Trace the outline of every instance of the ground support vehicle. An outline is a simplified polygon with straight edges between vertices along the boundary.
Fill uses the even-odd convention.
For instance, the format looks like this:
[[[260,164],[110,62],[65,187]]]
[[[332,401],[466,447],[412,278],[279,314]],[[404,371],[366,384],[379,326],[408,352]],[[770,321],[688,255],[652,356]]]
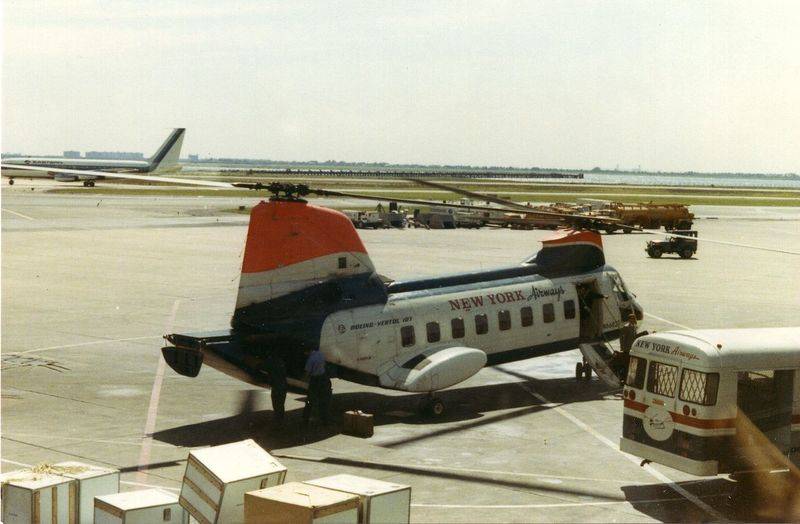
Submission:
[[[658,241],[648,241],[645,250],[648,255],[652,258],[660,258],[662,254],[673,253],[677,254],[684,259],[689,259],[697,252],[697,231],[689,230],[675,230],[670,232],[682,236],[678,237],[668,237],[664,240]],[[681,237],[693,237],[696,239],[684,238]]]
[[[680,204],[657,204],[649,203],[627,204],[613,201],[599,211],[605,216],[618,219],[621,225],[641,227],[647,229],[658,229],[662,227],[668,230],[673,229],[690,229],[693,223],[694,215],[690,213],[687,206]],[[625,233],[630,233],[630,229],[623,229]]]
[[[743,472],[770,472],[800,466],[800,328],[735,329],[663,332],[639,337],[633,344],[624,391],[623,432],[619,447],[622,451],[698,476]]]

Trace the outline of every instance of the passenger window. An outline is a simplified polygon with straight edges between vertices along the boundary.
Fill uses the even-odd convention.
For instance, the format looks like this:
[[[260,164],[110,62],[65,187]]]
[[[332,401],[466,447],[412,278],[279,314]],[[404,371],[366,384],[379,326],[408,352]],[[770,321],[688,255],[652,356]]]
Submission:
[[[465,333],[465,327],[464,322],[462,318],[453,318],[451,321],[451,331],[453,339],[459,339],[464,337]]]
[[[551,303],[543,305],[543,319],[545,323],[550,323],[555,320],[554,305]]]
[[[440,331],[440,327],[438,322],[430,322],[426,324],[427,337],[427,341],[430,343],[438,342],[441,337]]]
[[[652,393],[669,397],[674,397],[677,380],[677,368],[674,366],[655,361],[651,361],[647,381],[647,390]]]
[[[574,319],[576,316],[576,311],[575,304],[574,300],[568,300],[564,302],[564,315],[565,319]]]
[[[409,325],[401,327],[401,338],[402,346],[405,347],[413,346],[415,343],[415,339],[414,326]]]
[[[509,330],[511,327],[511,317],[510,312],[506,310],[498,311],[498,321],[500,330]]]
[[[345,269],[347,266],[347,258],[345,257],[339,257],[338,260],[338,268],[341,269]]]
[[[717,392],[719,381],[719,373],[705,373],[685,368],[682,372],[679,398],[684,401],[696,404],[709,406],[716,403]]]
[[[475,320],[476,334],[480,335],[488,333],[488,319],[486,314],[479,314],[475,316]]]
[[[642,358],[631,356],[629,362],[628,374],[626,380],[626,385],[638,389],[643,389],[646,370],[647,361]]]
[[[533,325],[533,312],[531,306],[526,306],[520,309],[521,326],[526,327]]]

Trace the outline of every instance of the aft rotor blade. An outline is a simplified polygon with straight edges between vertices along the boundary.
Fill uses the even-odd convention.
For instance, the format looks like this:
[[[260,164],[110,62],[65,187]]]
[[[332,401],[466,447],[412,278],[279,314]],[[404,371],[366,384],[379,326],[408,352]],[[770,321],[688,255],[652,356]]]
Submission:
[[[525,212],[529,214],[537,214],[543,216],[548,216],[561,218],[582,224],[596,224],[604,226],[612,225],[618,227],[623,227],[615,220],[606,218],[567,213],[556,211],[533,210],[528,206],[490,195],[483,194],[444,184],[427,180],[419,179],[404,179],[407,181],[427,186],[450,191],[454,193],[495,203],[510,208],[509,210],[515,212]]]
[[[390,196],[372,194],[372,195],[337,191],[322,189],[310,189],[310,193],[322,196],[329,196],[371,200],[385,201],[409,204],[429,206],[443,207],[494,212],[503,211],[518,213],[529,215],[550,215],[558,217],[563,217],[564,215],[557,213],[552,213],[533,210],[529,208],[517,210],[499,209],[494,207],[463,204],[445,203],[434,201],[414,199],[401,198]]]
[[[447,185],[440,183],[422,179],[417,179],[407,178],[403,180],[417,184],[440,189],[489,202],[491,202],[511,208],[524,210],[529,208],[526,206],[506,199],[467,190],[457,187]]]

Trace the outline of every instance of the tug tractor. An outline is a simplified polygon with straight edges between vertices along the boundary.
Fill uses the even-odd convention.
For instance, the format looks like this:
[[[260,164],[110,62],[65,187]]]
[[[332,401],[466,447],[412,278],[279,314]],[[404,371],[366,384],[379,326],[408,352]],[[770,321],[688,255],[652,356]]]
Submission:
[[[689,259],[697,252],[697,231],[691,230],[672,230],[668,232],[677,235],[681,235],[681,237],[676,237],[668,236],[664,241],[648,241],[645,250],[648,255],[652,258],[660,258],[662,254],[669,253],[675,253],[684,259]],[[682,237],[695,237],[693,239]]]

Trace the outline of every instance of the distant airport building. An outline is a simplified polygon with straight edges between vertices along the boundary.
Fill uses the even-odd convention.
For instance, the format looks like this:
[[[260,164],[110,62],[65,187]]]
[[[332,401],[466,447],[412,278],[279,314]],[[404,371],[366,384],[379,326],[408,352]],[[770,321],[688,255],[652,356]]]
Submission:
[[[81,158],[81,154],[80,151],[69,150],[63,152],[63,157],[66,158]]]
[[[114,160],[144,160],[144,155],[140,152],[115,152],[93,151],[89,151],[85,154],[85,158],[93,159]]]
[[[197,154],[189,154],[188,156],[188,160],[192,162],[196,162],[199,161],[199,155]]]

